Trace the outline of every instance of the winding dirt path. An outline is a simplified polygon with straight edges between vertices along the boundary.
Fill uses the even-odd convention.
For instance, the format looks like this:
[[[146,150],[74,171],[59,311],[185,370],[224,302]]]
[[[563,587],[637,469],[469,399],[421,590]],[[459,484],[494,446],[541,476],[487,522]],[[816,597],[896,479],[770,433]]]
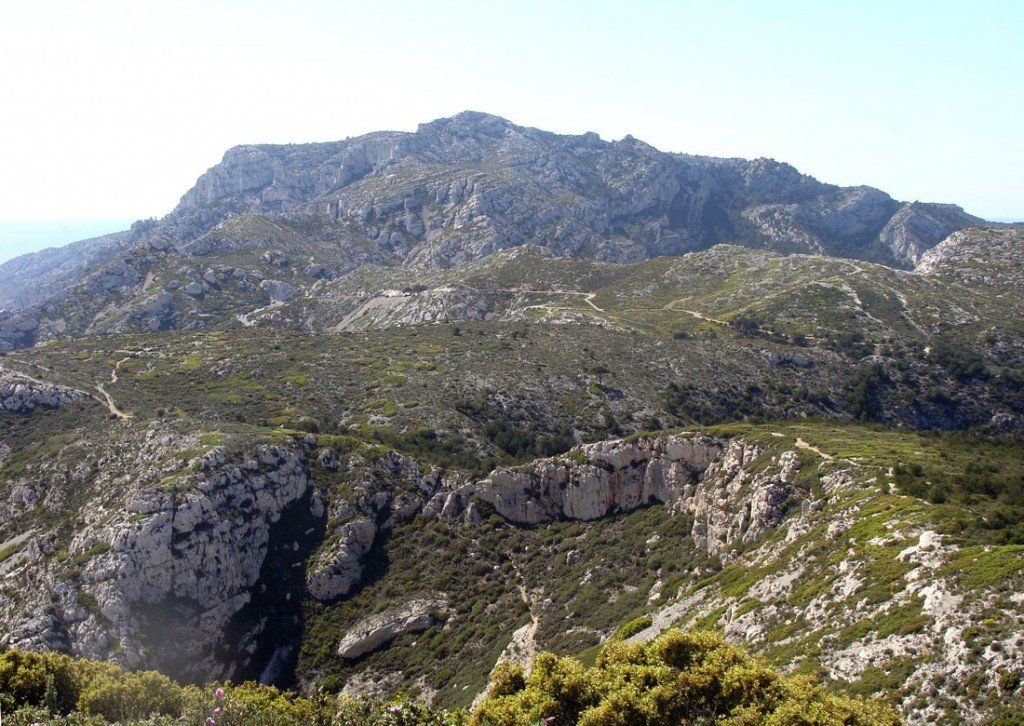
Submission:
[[[109,413],[122,420],[133,418],[133,413],[123,411],[117,407],[113,399],[104,387],[102,383],[98,383],[95,387],[101,396],[92,396],[108,408]]]
[[[284,303],[280,301],[275,301],[267,305],[253,310],[247,313],[237,315],[236,318],[244,327],[253,327],[256,323],[255,319],[262,314],[281,307]]]
[[[823,451],[819,448],[810,444],[801,438],[797,437],[795,441],[795,446],[798,448],[810,451],[818,455],[827,461],[834,460],[833,456]]]
[[[42,380],[22,371],[0,364],[0,370],[40,385],[49,386],[71,390],[95,400],[107,408],[108,412],[122,420],[133,418],[133,413],[122,410],[118,407],[110,394],[105,388],[103,383],[96,383],[94,392],[84,390],[58,382]],[[111,370],[109,381],[112,385],[119,381],[118,371],[120,366],[141,353],[152,351],[154,348],[145,348],[138,351],[120,350],[116,351],[127,355],[115,363]],[[32,363],[33,366],[52,373],[52,370],[40,364]],[[24,361],[18,361],[25,365]]]
[[[110,381],[111,384],[114,384],[118,382],[118,370],[121,365],[126,362],[132,358],[134,354],[131,354],[117,361],[111,370]]]
[[[582,297],[585,302],[596,311],[603,313],[607,311],[596,304],[593,301],[596,296],[593,292],[587,293],[575,291],[555,290],[523,289],[511,289],[503,291],[508,293],[531,294],[560,295],[565,296],[573,296]],[[533,308],[546,307],[541,305],[529,306]]]

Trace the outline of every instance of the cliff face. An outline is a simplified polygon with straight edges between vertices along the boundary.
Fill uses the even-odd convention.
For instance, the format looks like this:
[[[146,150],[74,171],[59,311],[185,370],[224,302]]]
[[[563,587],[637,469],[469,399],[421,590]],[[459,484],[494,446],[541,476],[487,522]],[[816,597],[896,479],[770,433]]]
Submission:
[[[957,230],[981,221],[952,206],[901,203],[870,187],[841,188],[821,183],[784,164],[768,160],[717,159],[664,153],[631,138],[606,143],[593,134],[563,136],[515,125],[498,117],[468,112],[420,126],[415,133],[377,133],[342,142],[291,146],[245,146],[229,150],[221,164],[204,174],[165,222],[181,237],[195,236],[229,213],[312,211],[357,225],[381,248],[396,252],[413,265],[454,266],[505,248],[539,240],[555,253],[624,262],[703,249],[717,242],[739,241],[789,252],[802,251],[912,265],[923,251]]]
[[[307,595],[328,603],[345,596],[361,583],[364,567],[377,539],[403,523],[440,518],[459,528],[476,526],[484,506],[517,525],[559,520],[589,520],[623,513],[654,503],[666,504],[693,517],[693,542],[714,556],[736,541],[755,540],[782,520],[792,493],[797,460],[783,456],[755,474],[761,451],[740,441],[685,435],[600,443],[576,448],[569,457],[541,460],[524,467],[496,471],[485,480],[470,485],[423,470],[415,461],[394,452],[372,462],[359,455],[342,462],[331,448],[316,450],[317,472],[346,470],[351,479],[343,494],[315,482],[305,444],[262,444],[229,456],[221,446],[162,471],[148,462],[170,459],[196,443],[152,428],[136,433],[134,460],[112,452],[124,472],[134,472],[138,479],[106,484],[95,498],[81,513],[82,521],[60,557],[53,557],[58,533],[34,533],[35,584],[14,588],[19,597],[3,615],[7,644],[25,648],[56,648],[95,658],[116,657],[130,667],[157,666],[186,678],[204,679],[263,671],[276,646],[268,650],[268,618],[259,616],[268,593],[290,587],[283,600],[299,602]],[[380,617],[344,638],[339,650],[352,659],[401,633],[424,629],[436,621],[436,596],[429,605],[395,608],[396,618]],[[294,551],[290,567],[306,572],[305,579],[291,580],[268,562]]]
[[[57,533],[34,532],[37,583],[21,591],[15,608],[5,613],[5,642],[25,648],[54,647],[93,657],[119,657],[127,666],[157,666],[187,678],[207,679],[232,673],[246,662],[245,652],[228,655],[230,623],[251,601],[267,555],[273,529],[287,511],[315,522],[317,499],[307,495],[310,482],[302,446],[260,445],[242,455],[228,458],[219,447],[187,462],[185,468],[154,482],[162,472],[152,471],[150,462],[172,456],[193,442],[151,429],[139,435],[136,462],[118,456],[116,465],[139,477],[114,501],[104,501],[110,490],[96,495],[66,547],[64,556],[52,557]],[[260,636],[258,631],[243,634],[249,641]],[[123,480],[110,479],[116,491]],[[91,473],[80,471],[79,478],[88,479]]]
[[[539,460],[521,468],[497,470],[484,481],[435,496],[426,509],[448,517],[459,513],[475,498],[493,507],[503,518],[516,523],[532,525],[559,519],[591,520],[657,503],[664,504],[693,518],[693,542],[710,555],[720,555],[731,543],[754,540],[779,523],[787,510],[793,491],[793,480],[799,469],[799,461],[791,451],[755,474],[752,469],[760,463],[761,450],[740,440],[724,440],[702,435],[678,436],[604,442],[575,448],[571,456]]]

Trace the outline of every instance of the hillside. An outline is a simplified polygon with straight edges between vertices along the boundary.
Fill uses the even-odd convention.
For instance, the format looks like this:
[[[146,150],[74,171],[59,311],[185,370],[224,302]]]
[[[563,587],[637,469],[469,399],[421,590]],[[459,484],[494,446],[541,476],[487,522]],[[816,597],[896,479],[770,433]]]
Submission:
[[[638,344],[636,335],[576,324],[474,324],[388,328],[371,337],[240,334],[169,339],[113,338],[39,348],[16,359],[39,374],[8,418],[4,467],[4,631],[11,646],[56,648],[203,681],[228,675],[381,695],[407,687],[444,705],[468,704],[502,652],[585,653],[637,618],[652,634],[673,623],[717,627],[783,665],[844,682],[863,693],[887,695],[917,722],[931,713],[963,714],[993,706],[1016,668],[1019,608],[1011,593],[1021,570],[1020,448],[1009,441],[903,433],[822,422],[729,426],[698,433],[652,433],[568,450],[578,438],[591,441],[699,415],[702,390],[681,399],[645,379],[644,355],[673,344],[683,351],[693,338]],[[749,388],[718,392],[722,421],[749,406]],[[805,368],[760,361],[781,375],[806,376]],[[972,647],[967,652],[942,640],[953,631]],[[916,699],[925,684],[937,684],[926,704]],[[665,376],[680,353],[667,350]],[[723,367],[707,360],[709,382]],[[765,395],[791,390],[779,381]]]
[[[128,232],[10,261],[0,271],[0,429],[0,648],[0,704],[27,724],[70,712],[68,724],[157,718],[203,723],[223,680],[238,722],[379,724],[661,724],[724,715],[741,723],[894,723],[1012,723],[1024,688],[1024,286],[1024,229],[986,224],[954,207],[895,201],[877,189],[828,186],[777,162],[665,154],[637,140],[558,135],[467,112],[406,133],[384,132],[327,144],[237,147],[202,177],[165,219],[137,223]]]

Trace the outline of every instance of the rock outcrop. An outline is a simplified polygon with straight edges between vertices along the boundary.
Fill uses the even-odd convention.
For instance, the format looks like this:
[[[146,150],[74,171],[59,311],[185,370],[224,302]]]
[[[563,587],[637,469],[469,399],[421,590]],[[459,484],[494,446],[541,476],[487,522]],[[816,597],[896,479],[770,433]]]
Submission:
[[[441,485],[440,471],[431,470],[424,474],[415,460],[395,452],[390,452],[376,461],[368,462],[357,456],[348,460],[348,470],[355,478],[352,495],[331,503],[328,520],[338,523],[329,534],[307,574],[307,590],[318,600],[329,601],[347,594],[358,583],[362,573],[362,559],[370,550],[379,531],[413,518]],[[336,454],[329,452],[321,457],[332,469],[338,467]]]
[[[497,470],[483,481],[438,494],[427,504],[424,514],[452,518],[462,515],[475,499],[486,503],[505,519],[527,526],[558,519],[590,520],[656,503],[669,505],[692,516],[694,543],[712,555],[722,555],[733,542],[755,540],[779,523],[786,514],[794,492],[794,479],[801,466],[795,452],[786,452],[761,468],[761,449],[738,439],[721,439],[705,435],[680,434],[661,437],[606,441],[575,448],[568,455],[538,460],[524,466]]]
[[[264,291],[272,303],[282,303],[293,299],[301,294],[301,290],[295,286],[283,281],[277,280],[262,280],[259,286],[262,291]]]
[[[339,643],[336,653],[340,657],[351,661],[379,648],[403,634],[421,632],[434,625],[446,615],[447,603],[443,597],[413,600],[368,617],[358,623],[346,633]]]
[[[27,413],[39,407],[58,409],[81,398],[82,394],[76,390],[37,381],[0,369],[0,412]]]
[[[300,506],[310,486],[305,453],[301,446],[264,444],[239,457],[228,457],[223,449],[215,448],[192,462],[187,472],[130,493],[120,511],[78,531],[67,550],[80,566],[63,576],[59,566],[48,576],[50,594],[9,631],[7,642],[24,647],[55,647],[94,657],[115,656],[129,666],[160,666],[184,677],[212,678],[229,673],[224,655],[225,634],[233,617],[251,600],[267,553],[272,528],[290,506]]]
[[[362,572],[362,559],[372,547],[377,531],[377,527],[374,521],[366,517],[360,517],[337,528],[334,542],[325,549],[307,578],[307,589],[312,596],[322,601],[328,601],[346,594],[359,582]]]
[[[0,353],[2,353],[21,348],[31,347],[35,342],[40,326],[39,312],[34,310],[17,311],[5,310],[0,310]]]

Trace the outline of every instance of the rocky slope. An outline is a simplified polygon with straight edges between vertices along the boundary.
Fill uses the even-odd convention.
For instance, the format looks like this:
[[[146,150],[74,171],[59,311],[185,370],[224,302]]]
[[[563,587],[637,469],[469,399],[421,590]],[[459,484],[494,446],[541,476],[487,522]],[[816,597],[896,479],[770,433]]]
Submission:
[[[764,159],[751,161],[666,154],[630,137],[606,143],[593,134],[562,136],[516,125],[498,117],[469,112],[419,126],[412,134],[379,133],[332,144],[236,147],[228,152],[220,165],[205,173],[170,216],[176,233],[188,237],[227,211],[316,211],[358,225],[383,248],[419,263],[446,266],[537,239],[560,255],[584,255],[620,261],[701,249],[716,242],[747,238],[753,244],[908,263],[952,232],[980,221],[951,206],[901,203],[867,186],[847,189],[822,184],[783,164]]]
[[[77,283],[90,271],[103,266],[131,244],[131,233],[123,232],[84,240],[61,247],[48,249],[20,256],[0,265],[0,308],[20,308],[31,307],[44,301],[60,290]]]
[[[984,227],[955,207],[897,202],[875,189],[825,186],[780,163],[664,154],[637,141],[553,135],[480,114],[461,114],[406,133],[381,133],[330,144],[239,147],[199,180],[171,215],[109,238],[17,260],[0,269],[6,311],[0,311],[0,644],[61,651],[160,669],[189,681],[228,678],[355,695],[407,694],[448,707],[471,704],[500,660],[525,661],[544,648],[590,661],[607,641],[648,639],[676,624],[716,628],[787,670],[816,675],[899,707],[912,723],[986,721],[1022,693],[1024,437],[1024,235],[1016,228]]]
[[[893,440],[916,460],[963,466],[960,450],[903,435],[811,426],[663,433],[597,442],[480,476],[456,467],[441,469],[377,444],[337,435],[257,434],[246,426],[199,434],[194,420],[142,422],[99,417],[89,400],[22,413],[8,437],[15,457],[3,465],[2,621],[5,644],[107,658],[199,680],[228,676],[282,683],[321,681],[332,689],[371,695],[407,687],[442,704],[469,703],[497,661],[545,649],[582,653],[615,636],[621,623],[642,615],[640,639],[678,623],[715,626],[788,668],[812,668],[864,692],[892,696],[915,723],[932,715],[984,713],[1019,670],[1021,603],[1010,595],[1020,572],[1020,546],[996,543],[973,524],[974,510],[964,504],[932,506],[896,490],[917,485],[895,472]],[[44,432],[58,420],[76,428],[76,437]],[[33,455],[23,440],[39,440],[51,453]],[[1005,466],[1011,477],[1020,455]],[[898,681],[877,676],[895,670]]]
[[[273,546],[311,557],[304,588],[315,599],[330,602],[351,592],[362,580],[364,563],[377,541],[395,527],[420,518],[473,528],[481,521],[481,507],[491,508],[510,523],[533,523],[562,519],[590,520],[660,502],[691,514],[696,545],[715,555],[737,539],[755,540],[781,520],[793,489],[792,478],[799,465],[792,455],[779,459],[779,468],[750,475],[748,469],[759,456],[758,448],[705,436],[676,436],[584,446],[563,458],[540,460],[520,469],[500,470],[474,485],[423,473],[416,462],[393,452],[373,461],[360,453],[340,458],[330,446],[316,449],[318,465],[311,468],[306,454],[317,438],[286,444],[210,444],[166,426],[125,424],[115,447],[105,447],[103,458],[74,461],[74,454],[97,444],[80,440],[59,450],[54,462],[40,462],[13,483],[6,514],[18,520],[34,502],[70,520],[52,528],[38,527],[13,546],[25,555],[4,568],[8,603],[2,613],[6,644],[23,648],[55,648],[94,658],[115,658],[129,666],[161,667],[183,677],[207,680],[224,675],[265,672],[270,663],[253,664],[253,656],[277,658],[276,647],[267,651],[267,614],[260,601],[282,575],[266,567]],[[439,621],[444,594],[402,604],[353,627],[337,645],[339,656],[353,660],[404,633],[422,631]],[[329,486],[315,475],[344,467],[348,486]],[[84,491],[93,492],[82,509],[60,510]],[[286,528],[295,541],[275,542],[274,529]],[[32,571],[31,585],[18,577]]]
[[[508,248],[532,243],[561,256],[624,262],[679,255],[727,242],[787,253],[812,253],[912,267],[923,253],[954,232],[983,222],[950,205],[898,202],[870,187],[844,188],[823,184],[773,160],[721,159],[664,153],[631,138],[606,143],[593,134],[563,136],[519,126],[493,116],[470,112],[422,125],[413,133],[380,132],[336,143],[235,147],[188,192],[166,218],[137,223],[127,232],[13,260],[0,266],[0,306],[18,310],[16,319],[0,322],[0,349],[23,347],[52,337],[99,332],[196,328],[249,315],[302,293],[315,294],[316,281],[340,277],[367,263],[398,264],[418,269],[456,267]]]
[[[923,275],[954,278],[966,284],[998,287],[1011,286],[1021,290],[1024,286],[1024,229],[1011,228],[1007,229],[969,230],[956,233],[922,255],[915,270]]]

